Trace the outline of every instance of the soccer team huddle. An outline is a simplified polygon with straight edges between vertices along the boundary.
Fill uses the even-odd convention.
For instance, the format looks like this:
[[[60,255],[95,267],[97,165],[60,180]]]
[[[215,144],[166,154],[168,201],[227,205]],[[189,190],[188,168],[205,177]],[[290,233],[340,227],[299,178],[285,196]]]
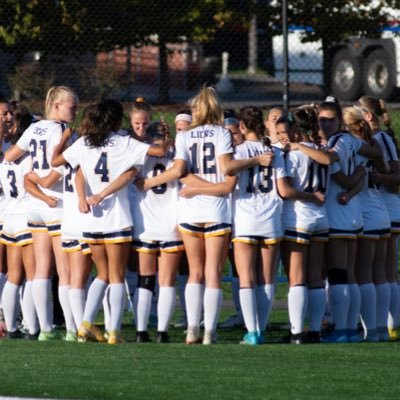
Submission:
[[[189,102],[190,109],[179,112],[175,118],[175,139],[165,121],[151,122],[151,108],[143,98],[137,98],[130,111],[131,129],[121,129],[124,116],[122,104],[110,98],[86,107],[78,128],[72,128],[78,109],[78,97],[69,87],[57,86],[48,91],[45,104],[45,118],[33,117],[24,107],[0,99],[0,129],[2,144],[0,216],[1,227],[0,264],[0,296],[7,337],[46,340],[58,339],[60,335],[53,327],[51,284],[54,266],[59,278],[58,294],[66,326],[65,340],[123,343],[121,328],[127,293],[134,293],[132,300],[137,342],[149,342],[148,328],[155,290],[157,294],[157,343],[169,342],[168,330],[175,311],[177,273],[185,292],[181,295],[187,344],[213,344],[217,342],[217,330],[223,296],[221,285],[222,274],[228,257],[235,272],[233,297],[247,331],[241,343],[251,345],[264,344],[275,292],[277,266],[281,261],[288,278],[288,308],[292,343],[384,341],[399,339],[400,299],[397,277],[397,236],[400,232],[400,173],[396,143],[384,102],[364,95],[353,106],[342,109],[336,99],[329,97],[319,105],[304,105],[289,112],[280,107],[271,108],[265,117],[260,108],[248,106],[236,111],[223,109],[213,88],[205,87]],[[321,328],[328,309],[334,330],[321,339]],[[104,308],[105,332],[101,331],[95,322],[101,304]],[[21,306],[25,332],[20,331],[17,320]],[[93,264],[96,270],[95,279],[89,279]]]

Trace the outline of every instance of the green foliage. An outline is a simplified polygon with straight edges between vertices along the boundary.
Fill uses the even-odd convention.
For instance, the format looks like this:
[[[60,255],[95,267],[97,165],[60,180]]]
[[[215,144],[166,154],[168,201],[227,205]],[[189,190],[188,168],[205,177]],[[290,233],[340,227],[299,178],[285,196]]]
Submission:
[[[366,1],[354,0],[336,0],[330,1],[308,0],[294,0],[288,2],[289,11],[289,24],[311,27],[314,31],[309,31],[304,34],[304,41],[316,41],[322,39],[325,44],[329,44],[356,36],[375,38],[380,37],[380,29],[393,19],[392,12],[389,8],[397,9],[400,4],[399,0]]]

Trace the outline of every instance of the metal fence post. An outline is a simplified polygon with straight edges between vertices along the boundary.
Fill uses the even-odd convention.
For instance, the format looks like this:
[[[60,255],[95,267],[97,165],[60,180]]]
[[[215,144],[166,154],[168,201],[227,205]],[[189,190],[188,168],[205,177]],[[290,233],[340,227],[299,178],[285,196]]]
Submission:
[[[289,64],[288,57],[288,20],[287,15],[288,7],[287,0],[282,0],[282,20],[283,42],[283,104],[285,109],[289,111],[289,67],[288,62]]]

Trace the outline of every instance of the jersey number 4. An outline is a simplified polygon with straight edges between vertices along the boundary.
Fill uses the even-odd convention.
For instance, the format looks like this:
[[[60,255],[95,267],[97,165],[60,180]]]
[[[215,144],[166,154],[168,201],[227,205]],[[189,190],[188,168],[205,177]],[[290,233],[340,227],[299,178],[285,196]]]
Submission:
[[[106,152],[102,152],[100,157],[95,167],[95,174],[101,175],[101,182],[109,182],[109,178],[108,161],[107,154]]]

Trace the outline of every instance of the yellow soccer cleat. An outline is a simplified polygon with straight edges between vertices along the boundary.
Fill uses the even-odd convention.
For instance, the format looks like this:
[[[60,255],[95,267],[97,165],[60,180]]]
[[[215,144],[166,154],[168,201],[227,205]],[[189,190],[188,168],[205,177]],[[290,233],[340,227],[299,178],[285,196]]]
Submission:
[[[102,342],[103,343],[107,342],[107,341],[101,332],[99,328],[87,321],[83,321],[78,331],[78,338],[83,340],[84,341]]]

